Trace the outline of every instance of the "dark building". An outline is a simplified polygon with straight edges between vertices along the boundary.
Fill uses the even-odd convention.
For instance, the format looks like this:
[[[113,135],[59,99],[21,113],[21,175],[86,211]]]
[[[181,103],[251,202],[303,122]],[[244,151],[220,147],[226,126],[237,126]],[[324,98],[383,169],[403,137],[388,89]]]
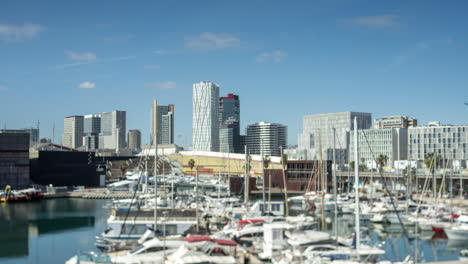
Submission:
[[[220,123],[231,118],[233,118],[239,121],[240,119],[240,104],[239,95],[229,94],[225,97],[220,97],[219,101],[219,119]]]
[[[100,170],[94,152],[62,151],[39,151],[38,158],[31,161],[32,165],[31,172],[31,178],[34,183],[43,185],[66,186],[82,186],[93,187],[105,184],[105,169]]]
[[[316,189],[319,181],[319,165],[320,161],[314,160],[298,160],[296,161],[288,161],[285,172],[287,188],[288,191],[311,191]],[[267,189],[271,178],[271,188],[284,188],[283,174],[281,169],[265,169],[265,185]],[[331,167],[332,163],[331,161],[323,161],[326,166],[325,175],[327,191],[332,188],[332,171]]]
[[[231,153],[243,153],[244,145],[241,138],[240,131],[240,103],[239,96],[233,94],[229,94],[225,97],[219,97],[219,119],[220,127],[219,132],[220,148],[220,152]]]
[[[0,130],[0,187],[3,191],[6,185],[10,185],[14,189],[20,189],[27,188],[30,183],[29,177],[30,173],[29,153],[30,139],[30,134],[22,130]]]

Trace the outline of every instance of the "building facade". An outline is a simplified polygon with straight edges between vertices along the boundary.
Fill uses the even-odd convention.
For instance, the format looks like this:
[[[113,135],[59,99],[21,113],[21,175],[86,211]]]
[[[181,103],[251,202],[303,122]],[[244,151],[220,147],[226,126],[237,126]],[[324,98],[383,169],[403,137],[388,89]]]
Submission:
[[[32,145],[39,143],[40,139],[39,128],[26,128],[22,130],[30,134],[30,146],[34,146]]]
[[[13,189],[20,189],[27,188],[30,183],[30,166],[29,157],[30,135],[29,133],[22,131],[14,130],[0,130],[0,189],[3,190],[6,185],[10,185]]]
[[[141,149],[141,133],[139,130],[133,129],[128,131],[128,148],[132,150],[137,150]]]
[[[101,116],[92,114],[93,115],[85,115],[84,118],[84,129],[83,146],[84,144],[86,150],[95,150],[99,148],[99,134],[101,131]]]
[[[239,95],[229,94],[225,97],[220,97],[219,101],[219,105],[220,139],[220,152],[235,153],[244,153],[244,146],[241,139],[240,132],[240,104]]]
[[[227,94],[227,96],[225,97],[220,97],[219,100],[219,119],[220,123],[231,118],[233,118],[240,121],[240,103],[239,96],[237,95],[231,94]]]
[[[380,118],[375,120],[374,124],[374,128],[376,129],[391,128],[400,128],[417,127],[417,119],[410,118],[407,116],[389,116],[391,117],[386,117]]]
[[[229,153],[243,153],[243,145],[241,140],[241,136],[239,134],[240,130],[239,121],[234,118],[229,118],[229,119],[222,121],[220,127],[220,134],[219,138],[220,142],[220,152]]]
[[[468,126],[433,126],[429,127],[416,127],[408,129],[409,139],[409,158],[412,160],[424,160],[425,156],[430,153],[435,153],[446,159],[457,160],[468,160]]]
[[[367,129],[371,128],[372,122],[372,116],[370,113],[350,112],[339,112],[335,113],[331,113],[311,115],[305,116],[303,122],[303,132],[298,137],[298,152],[300,152],[303,159],[316,160],[332,160],[333,156],[334,138],[335,133],[335,144],[336,162],[341,163],[348,162],[349,144],[349,134],[352,129],[354,129],[354,117],[358,117],[358,129]],[[320,149],[322,149],[322,157],[320,154]]]
[[[275,123],[264,122],[260,122],[247,126],[246,131],[246,142],[247,150],[249,154],[253,154],[269,156],[281,156],[281,148],[286,148],[287,144],[287,126]]]
[[[113,149],[117,150],[122,149],[126,147],[126,111],[114,110],[116,111],[101,113],[101,132],[99,135],[99,149]]]
[[[364,163],[370,168],[376,168],[376,163],[375,161],[379,155],[386,155],[388,159],[385,165],[393,167],[394,161],[401,160],[406,160],[408,156],[408,129],[404,128],[387,128],[383,129],[374,129],[358,130],[358,155],[360,160],[364,159]],[[350,131],[350,157],[354,157],[354,131]]]
[[[152,119],[152,136],[149,143],[154,144],[155,141],[158,144],[174,144],[174,105],[170,104],[166,106],[164,105],[158,105],[157,100],[153,100]]]
[[[83,146],[83,138],[84,124],[84,120],[83,116],[69,116],[64,119],[64,132],[62,140],[62,145],[71,148],[75,148],[73,149],[79,148]]]
[[[212,82],[203,81],[203,82],[193,84],[193,113],[192,144],[193,150],[202,151],[219,151],[219,86]]]

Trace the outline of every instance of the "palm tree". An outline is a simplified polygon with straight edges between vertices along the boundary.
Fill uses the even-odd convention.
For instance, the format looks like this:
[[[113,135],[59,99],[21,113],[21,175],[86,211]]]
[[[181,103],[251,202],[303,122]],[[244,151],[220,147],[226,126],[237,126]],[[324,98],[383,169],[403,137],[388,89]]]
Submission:
[[[283,153],[282,156],[282,162],[283,168],[286,168],[288,159],[288,155]]]
[[[263,165],[266,170],[269,166],[271,162],[271,160],[270,156],[265,156],[263,159]]]
[[[383,154],[381,154],[377,157],[376,161],[378,165],[379,168],[379,172],[382,172],[383,167],[385,166],[388,160],[388,156]]]
[[[188,166],[190,167],[191,174],[193,177],[193,173],[192,171],[195,166],[195,161],[194,159],[190,159],[188,162]]]

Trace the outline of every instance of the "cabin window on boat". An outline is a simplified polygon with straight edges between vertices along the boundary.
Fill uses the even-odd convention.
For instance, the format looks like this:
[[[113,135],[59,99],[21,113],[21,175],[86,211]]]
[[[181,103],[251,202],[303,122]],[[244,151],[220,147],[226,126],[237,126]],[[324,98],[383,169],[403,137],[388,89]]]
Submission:
[[[140,224],[134,225],[128,224],[130,225],[123,225],[121,230],[121,234],[141,234],[145,233],[146,229],[146,224]]]
[[[275,211],[280,211],[280,205],[278,204],[273,204],[271,205],[272,209],[270,210]]]

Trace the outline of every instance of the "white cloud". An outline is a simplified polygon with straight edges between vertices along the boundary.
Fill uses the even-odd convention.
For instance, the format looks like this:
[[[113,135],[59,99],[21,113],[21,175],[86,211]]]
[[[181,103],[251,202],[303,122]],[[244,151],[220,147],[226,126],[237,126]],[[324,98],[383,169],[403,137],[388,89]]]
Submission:
[[[66,53],[68,57],[74,60],[83,61],[93,61],[97,58],[95,54],[90,52],[79,53],[70,51],[66,52]]]
[[[385,28],[392,27],[398,25],[398,16],[386,14],[382,14],[384,15],[367,16],[357,17],[347,20],[347,22],[356,25],[368,27],[373,28]]]
[[[144,69],[160,69],[160,65],[144,65]]]
[[[88,89],[94,88],[96,87],[95,83],[87,81],[85,82],[83,82],[79,84],[79,88]]]
[[[162,82],[157,82],[149,83],[145,84],[146,87],[160,89],[167,90],[171,89],[175,89],[177,85],[176,84],[175,82],[169,81],[164,81]]]
[[[43,31],[44,31],[44,27],[40,25],[36,24],[25,24],[21,25],[5,24],[0,24],[0,40],[9,41],[18,41],[27,39],[31,39],[37,36]]]
[[[221,49],[239,47],[240,45],[240,40],[235,36],[231,34],[223,33],[218,34],[214,33],[206,32],[196,36],[189,36],[185,37],[185,43],[187,47],[196,49],[209,50],[217,50]]]
[[[280,51],[278,50],[270,53],[266,52],[262,53],[256,57],[256,62],[262,63],[265,62],[273,62],[278,63],[284,60],[288,55],[286,52]]]

